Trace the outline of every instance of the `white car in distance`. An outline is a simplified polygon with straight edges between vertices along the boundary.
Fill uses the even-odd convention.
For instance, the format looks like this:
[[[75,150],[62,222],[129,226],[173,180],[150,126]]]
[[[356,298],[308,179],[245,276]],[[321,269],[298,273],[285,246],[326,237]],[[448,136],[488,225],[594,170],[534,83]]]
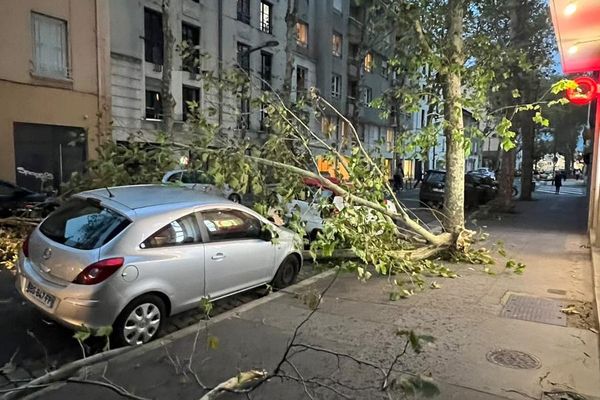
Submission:
[[[197,170],[181,170],[168,171],[163,177],[162,181],[164,184],[175,183],[179,183],[186,187],[187,187],[215,196],[226,198],[235,203],[241,203],[242,199],[241,195],[233,190],[227,185],[219,187],[214,183],[214,178],[205,172]]]

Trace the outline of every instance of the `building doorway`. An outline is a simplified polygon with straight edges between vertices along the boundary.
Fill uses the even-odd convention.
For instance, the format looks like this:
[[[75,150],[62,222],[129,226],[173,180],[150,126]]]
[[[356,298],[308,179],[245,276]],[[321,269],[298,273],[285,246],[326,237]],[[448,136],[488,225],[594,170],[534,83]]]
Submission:
[[[60,189],[61,184],[66,183],[74,172],[82,172],[87,158],[87,135],[83,128],[51,125],[24,123],[14,123],[14,140],[16,183],[28,189],[40,192]]]

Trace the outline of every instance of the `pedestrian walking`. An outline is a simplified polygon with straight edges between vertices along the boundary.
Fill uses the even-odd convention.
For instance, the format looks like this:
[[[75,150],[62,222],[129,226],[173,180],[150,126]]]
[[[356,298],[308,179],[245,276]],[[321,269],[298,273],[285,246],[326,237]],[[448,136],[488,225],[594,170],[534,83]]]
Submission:
[[[555,175],[553,182],[553,183],[555,187],[555,194],[559,194],[560,190],[560,188],[562,185],[563,176],[562,175],[559,171]]]
[[[393,178],[394,180],[394,190],[397,192],[402,190],[403,188],[404,173],[402,169],[402,167],[398,167],[395,173]]]

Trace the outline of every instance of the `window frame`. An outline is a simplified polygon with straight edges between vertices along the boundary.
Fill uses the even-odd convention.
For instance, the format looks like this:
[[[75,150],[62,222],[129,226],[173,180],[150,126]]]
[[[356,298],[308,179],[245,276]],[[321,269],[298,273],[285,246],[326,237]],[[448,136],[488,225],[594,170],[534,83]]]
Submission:
[[[237,20],[246,24],[250,25],[251,18],[250,11],[250,0],[237,0]]]
[[[69,34],[69,28],[68,21],[63,19],[31,11],[31,21],[33,68],[33,73],[38,76],[61,79],[71,79],[71,70]],[[61,38],[62,52],[61,56],[64,70],[53,71],[42,69],[38,57],[42,57],[38,53],[38,43],[36,39],[38,35],[37,26],[43,21],[54,24],[62,27]]]
[[[183,84],[182,87],[182,104],[183,108],[182,111],[182,115],[183,121],[187,121],[190,111],[187,103],[190,101],[194,101],[198,104],[198,108],[200,108],[201,92],[199,87],[192,86]],[[197,97],[193,99],[186,99],[186,91],[188,93],[193,92],[195,95],[197,92]]]
[[[341,14],[343,13],[343,5],[342,0],[333,0],[332,3],[332,8],[334,12]],[[339,8],[335,6],[339,4]]]
[[[302,95],[306,93],[307,87],[307,83],[309,70],[305,67],[300,65],[296,65],[296,77],[295,81],[296,87],[296,96]],[[302,86],[301,88],[299,84],[300,82],[299,78],[300,76],[300,71],[302,71]]]
[[[250,46],[243,42],[237,41],[237,61],[238,67],[242,69],[247,72],[251,71],[250,70],[250,54],[248,51],[250,50]]]
[[[151,234],[141,242],[138,246],[141,250],[170,248],[193,245],[201,245],[205,243],[205,237],[203,234],[201,225],[196,212],[191,212],[173,220],[169,222]],[[171,244],[172,243],[156,246],[149,246],[144,244],[147,242],[157,234],[175,222],[183,219],[190,217],[193,222],[196,232],[196,239],[192,242],[186,242]]]
[[[200,55],[201,27],[185,21],[182,21],[182,29],[181,40],[182,42],[186,41],[194,48],[191,52],[187,57],[181,59],[182,65],[182,69],[191,73],[200,74]],[[186,38],[186,32],[188,33],[192,32],[192,37],[190,41],[189,38]],[[197,43],[194,43],[194,37],[197,32]],[[195,60],[193,59],[197,59],[198,65],[194,65]],[[191,65],[190,64],[190,57],[193,57]]]
[[[374,70],[374,58],[373,53],[369,51],[365,55],[365,56],[363,60],[363,69],[365,72],[372,73]]]
[[[273,6],[270,2],[263,0],[260,1],[259,16],[259,29],[263,32],[269,34],[273,34]]]
[[[371,107],[369,105],[372,101],[373,99],[372,88],[367,86],[364,86],[362,90],[362,101],[364,106],[369,107]]]
[[[309,44],[309,24],[303,21],[298,20],[296,23],[296,30],[295,34],[296,38],[296,45],[302,48],[308,48]],[[298,34],[301,32],[300,27],[304,28],[303,30],[304,32],[305,40],[302,40],[301,35]]]
[[[343,35],[338,32],[334,31],[333,30],[332,37],[332,55],[335,57],[341,58],[342,57],[343,49]],[[336,47],[336,39],[338,39],[339,37],[339,42]]]
[[[245,211],[234,208],[220,207],[216,207],[218,208],[202,209],[196,211],[198,220],[203,237],[205,243],[226,243],[243,241],[254,240],[259,240],[264,241],[264,239],[260,236],[263,232],[265,223],[259,218]],[[260,227],[259,233],[257,237],[236,238],[226,239],[215,239],[211,238],[210,232],[204,222],[206,218],[204,213],[211,212],[229,212],[232,211],[238,212],[244,215],[257,221]]]
[[[155,90],[152,88],[145,87],[145,113],[144,115],[146,120],[162,121],[164,116],[163,112],[162,95],[160,91]],[[150,92],[155,99],[157,94],[160,97],[153,103],[154,107],[151,108],[156,111],[149,117],[148,111],[150,108],[148,104],[148,95]],[[156,110],[156,101],[160,107]]]
[[[342,77],[340,74],[332,73],[331,84],[331,95],[332,97],[337,99],[341,97],[342,91]]]
[[[267,91],[271,90],[273,66],[273,54],[265,51],[261,51],[261,68],[260,72],[261,80],[261,84],[262,90]],[[268,59],[268,63],[266,62]]]
[[[144,7],[144,60],[147,62],[158,65],[163,65],[164,59],[164,46],[162,18],[162,13],[147,7]],[[157,26],[161,26],[159,30],[154,27],[147,26],[148,18],[157,17]],[[154,48],[158,49],[155,55],[153,51]],[[156,46],[149,46],[149,44],[153,44]],[[157,43],[153,43],[155,39]]]

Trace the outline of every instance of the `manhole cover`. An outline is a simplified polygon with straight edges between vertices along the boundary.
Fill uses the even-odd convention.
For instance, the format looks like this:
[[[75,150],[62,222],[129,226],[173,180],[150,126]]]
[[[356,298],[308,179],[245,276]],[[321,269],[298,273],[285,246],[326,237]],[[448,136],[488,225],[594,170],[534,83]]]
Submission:
[[[521,296],[512,294],[509,298],[504,307],[500,315],[504,317],[534,322],[563,326],[567,326],[567,320],[566,315],[560,311],[563,306],[563,302],[555,300],[526,296]]]
[[[573,392],[567,391],[557,391],[555,392],[544,392],[544,395],[543,400],[586,400],[586,398],[585,397]]]
[[[486,356],[487,360],[498,365],[516,369],[535,369],[540,367],[541,365],[540,361],[532,355],[519,351],[502,349],[489,352]]]

